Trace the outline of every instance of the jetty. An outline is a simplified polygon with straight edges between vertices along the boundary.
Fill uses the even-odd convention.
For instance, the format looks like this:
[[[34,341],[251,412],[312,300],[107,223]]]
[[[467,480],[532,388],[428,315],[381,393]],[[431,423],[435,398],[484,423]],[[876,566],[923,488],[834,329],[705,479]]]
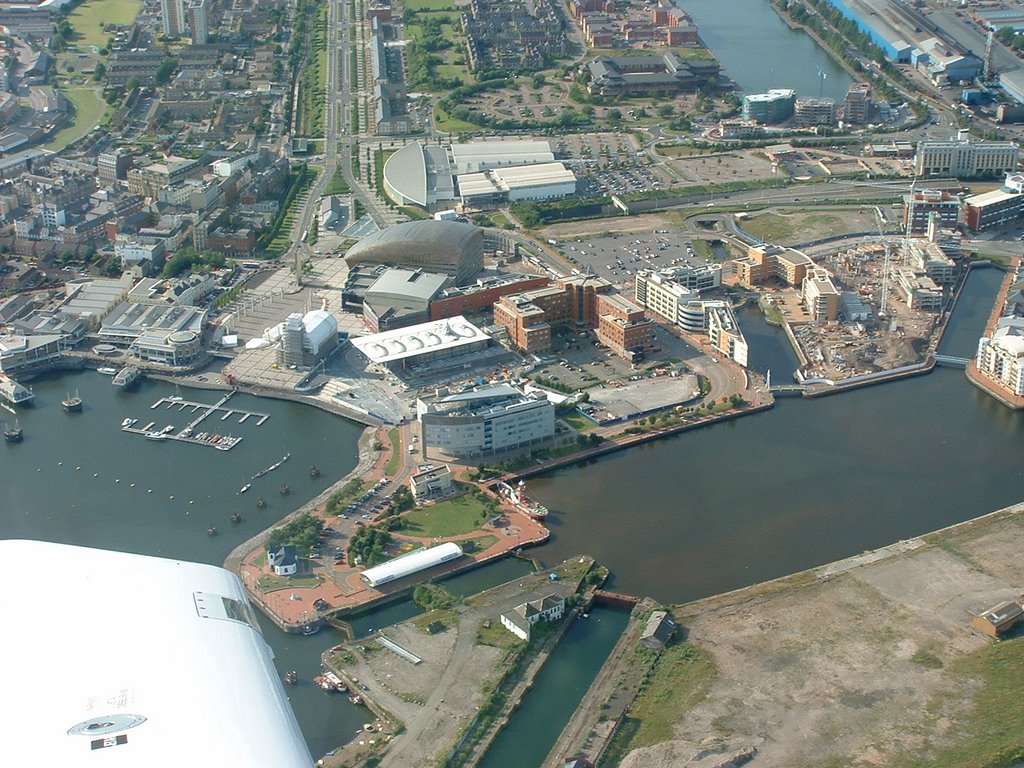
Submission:
[[[169,440],[213,447],[219,450],[228,450],[240,443],[243,438],[196,430],[207,418],[216,413],[221,414],[221,422],[237,414],[240,424],[253,417],[257,426],[261,425],[269,418],[269,414],[229,408],[225,405],[235,393],[230,391],[214,404],[188,400],[177,395],[161,398],[150,406],[151,411],[157,409],[174,410],[179,413],[187,411],[192,418],[181,430],[171,425],[155,431],[156,421],[152,421],[142,428],[134,427],[134,423],[123,425],[122,431],[138,434],[152,440]]]

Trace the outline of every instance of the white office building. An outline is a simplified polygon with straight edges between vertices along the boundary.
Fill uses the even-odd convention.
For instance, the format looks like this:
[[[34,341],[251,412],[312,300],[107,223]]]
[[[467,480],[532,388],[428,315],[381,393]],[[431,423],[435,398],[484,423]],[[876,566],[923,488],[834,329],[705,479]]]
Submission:
[[[417,414],[425,451],[435,450],[452,457],[483,456],[520,448],[544,441],[555,434],[555,406],[541,393],[526,394],[508,384],[480,387],[457,393],[440,392],[432,397],[417,399]]]
[[[957,139],[949,141],[922,141],[918,145],[914,160],[914,172],[918,176],[1000,177],[1017,170],[1019,161],[1019,147],[1013,142],[972,140],[963,135]]]

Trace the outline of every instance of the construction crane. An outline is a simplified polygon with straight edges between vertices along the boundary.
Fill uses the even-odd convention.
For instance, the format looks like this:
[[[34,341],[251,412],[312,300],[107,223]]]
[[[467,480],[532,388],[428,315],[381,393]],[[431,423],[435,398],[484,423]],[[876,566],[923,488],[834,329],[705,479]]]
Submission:
[[[878,223],[879,236],[884,248],[883,274],[882,276],[881,293],[879,304],[878,317],[881,319],[885,317],[886,313],[888,297],[888,284],[890,268],[890,244],[884,233],[883,226],[886,221],[880,210],[876,205],[875,210]]]

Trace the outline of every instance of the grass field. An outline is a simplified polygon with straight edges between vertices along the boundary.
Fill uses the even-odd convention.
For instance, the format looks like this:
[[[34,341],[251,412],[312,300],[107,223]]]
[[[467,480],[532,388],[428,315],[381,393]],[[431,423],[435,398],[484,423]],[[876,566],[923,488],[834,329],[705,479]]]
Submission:
[[[445,11],[458,12],[458,10],[450,0],[406,0],[402,4],[405,9],[415,12],[426,11]]]
[[[577,411],[573,411],[560,417],[559,418],[568,424],[578,432],[585,432],[593,429],[597,427],[595,423]]]
[[[674,726],[680,715],[702,700],[716,677],[717,669],[711,656],[708,652],[687,643],[675,643],[666,649],[656,663],[656,674],[641,690],[610,747],[609,754],[619,758],[624,757],[632,749],[664,742],[674,737]]]
[[[934,754],[916,754],[898,759],[892,764],[901,768],[986,768],[1015,765],[1024,757],[1024,705],[1019,695],[1019,688],[1012,683],[1024,672],[1024,638],[1019,637],[988,646],[959,660],[953,667],[953,674],[982,686],[974,695],[971,711],[956,724],[957,743]]]
[[[389,477],[394,476],[398,468],[401,458],[401,448],[398,428],[393,428],[387,432],[391,450],[391,455],[383,470],[384,476]]]
[[[434,109],[434,119],[437,130],[443,132],[469,132],[479,130],[481,126],[461,120],[450,118],[448,115],[440,106],[435,104]]]
[[[56,132],[50,140],[43,145],[46,149],[58,151],[85,135],[101,121],[107,106],[96,89],[89,87],[74,87],[60,90],[62,94],[74,105],[74,112],[68,125]]]
[[[753,235],[769,242],[776,242],[790,238],[793,234],[795,229],[792,219],[775,214],[768,213],[754,216],[743,223],[743,229]]]
[[[404,516],[406,527],[403,532],[414,536],[425,537],[446,537],[466,534],[478,529],[485,519],[484,504],[471,494],[465,494],[456,498],[415,510]]]
[[[104,24],[130,25],[134,22],[142,6],[142,0],[86,0],[69,14],[69,20],[76,33],[74,43],[78,45],[93,45],[103,48],[111,35],[103,31]]]

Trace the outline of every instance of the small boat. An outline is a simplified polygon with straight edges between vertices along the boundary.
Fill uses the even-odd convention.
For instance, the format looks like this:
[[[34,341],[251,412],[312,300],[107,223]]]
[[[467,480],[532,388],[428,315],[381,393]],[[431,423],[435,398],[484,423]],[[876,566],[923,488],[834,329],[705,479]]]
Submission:
[[[97,372],[101,374],[110,376],[114,376],[118,373],[118,369],[113,367],[106,366],[97,368]]]
[[[166,433],[154,431],[146,432],[146,438],[152,440],[165,440],[168,436]]]
[[[240,494],[242,494],[248,491],[251,487],[251,483],[248,483],[243,486],[242,486],[238,492]]]
[[[310,636],[315,634],[320,631],[320,625],[311,623],[304,626],[302,632],[303,636]]]
[[[208,529],[208,535],[212,536],[217,534],[218,533],[218,529],[214,526],[210,526]]]
[[[290,458],[290,453],[286,453],[279,461],[262,470],[261,470],[252,476],[254,480],[267,474],[277,469]]]
[[[230,521],[233,523],[240,523],[242,520],[242,516],[238,513],[233,513],[230,517]]]
[[[309,473],[311,478],[318,478],[320,475],[320,470],[314,464],[310,469]]]
[[[74,395],[68,393],[67,397],[61,401],[62,408],[67,412],[81,412],[83,407],[83,402],[77,390]]]
[[[290,489],[287,484],[282,484],[280,488],[280,494],[283,495],[287,495],[290,493]]]
[[[357,694],[351,694],[348,698],[350,703],[358,705],[362,703],[362,697]]]
[[[326,692],[335,692],[335,688],[332,682],[324,675],[321,675],[314,677],[313,682],[319,687]]]
[[[174,431],[174,426],[172,425],[167,425],[160,431],[164,434],[169,434]]]
[[[295,685],[298,680],[297,672],[294,670],[292,670],[287,672],[284,676],[284,682],[289,685]]]
[[[127,428],[131,426],[135,423],[135,419],[129,417],[124,419],[121,424],[121,428]]]
[[[266,508],[267,504],[266,500],[261,496],[260,496],[257,501],[257,508],[262,509]]]
[[[4,430],[3,432],[5,441],[13,443],[21,442],[23,438],[23,432],[19,422],[16,419],[13,427],[4,423]]]

